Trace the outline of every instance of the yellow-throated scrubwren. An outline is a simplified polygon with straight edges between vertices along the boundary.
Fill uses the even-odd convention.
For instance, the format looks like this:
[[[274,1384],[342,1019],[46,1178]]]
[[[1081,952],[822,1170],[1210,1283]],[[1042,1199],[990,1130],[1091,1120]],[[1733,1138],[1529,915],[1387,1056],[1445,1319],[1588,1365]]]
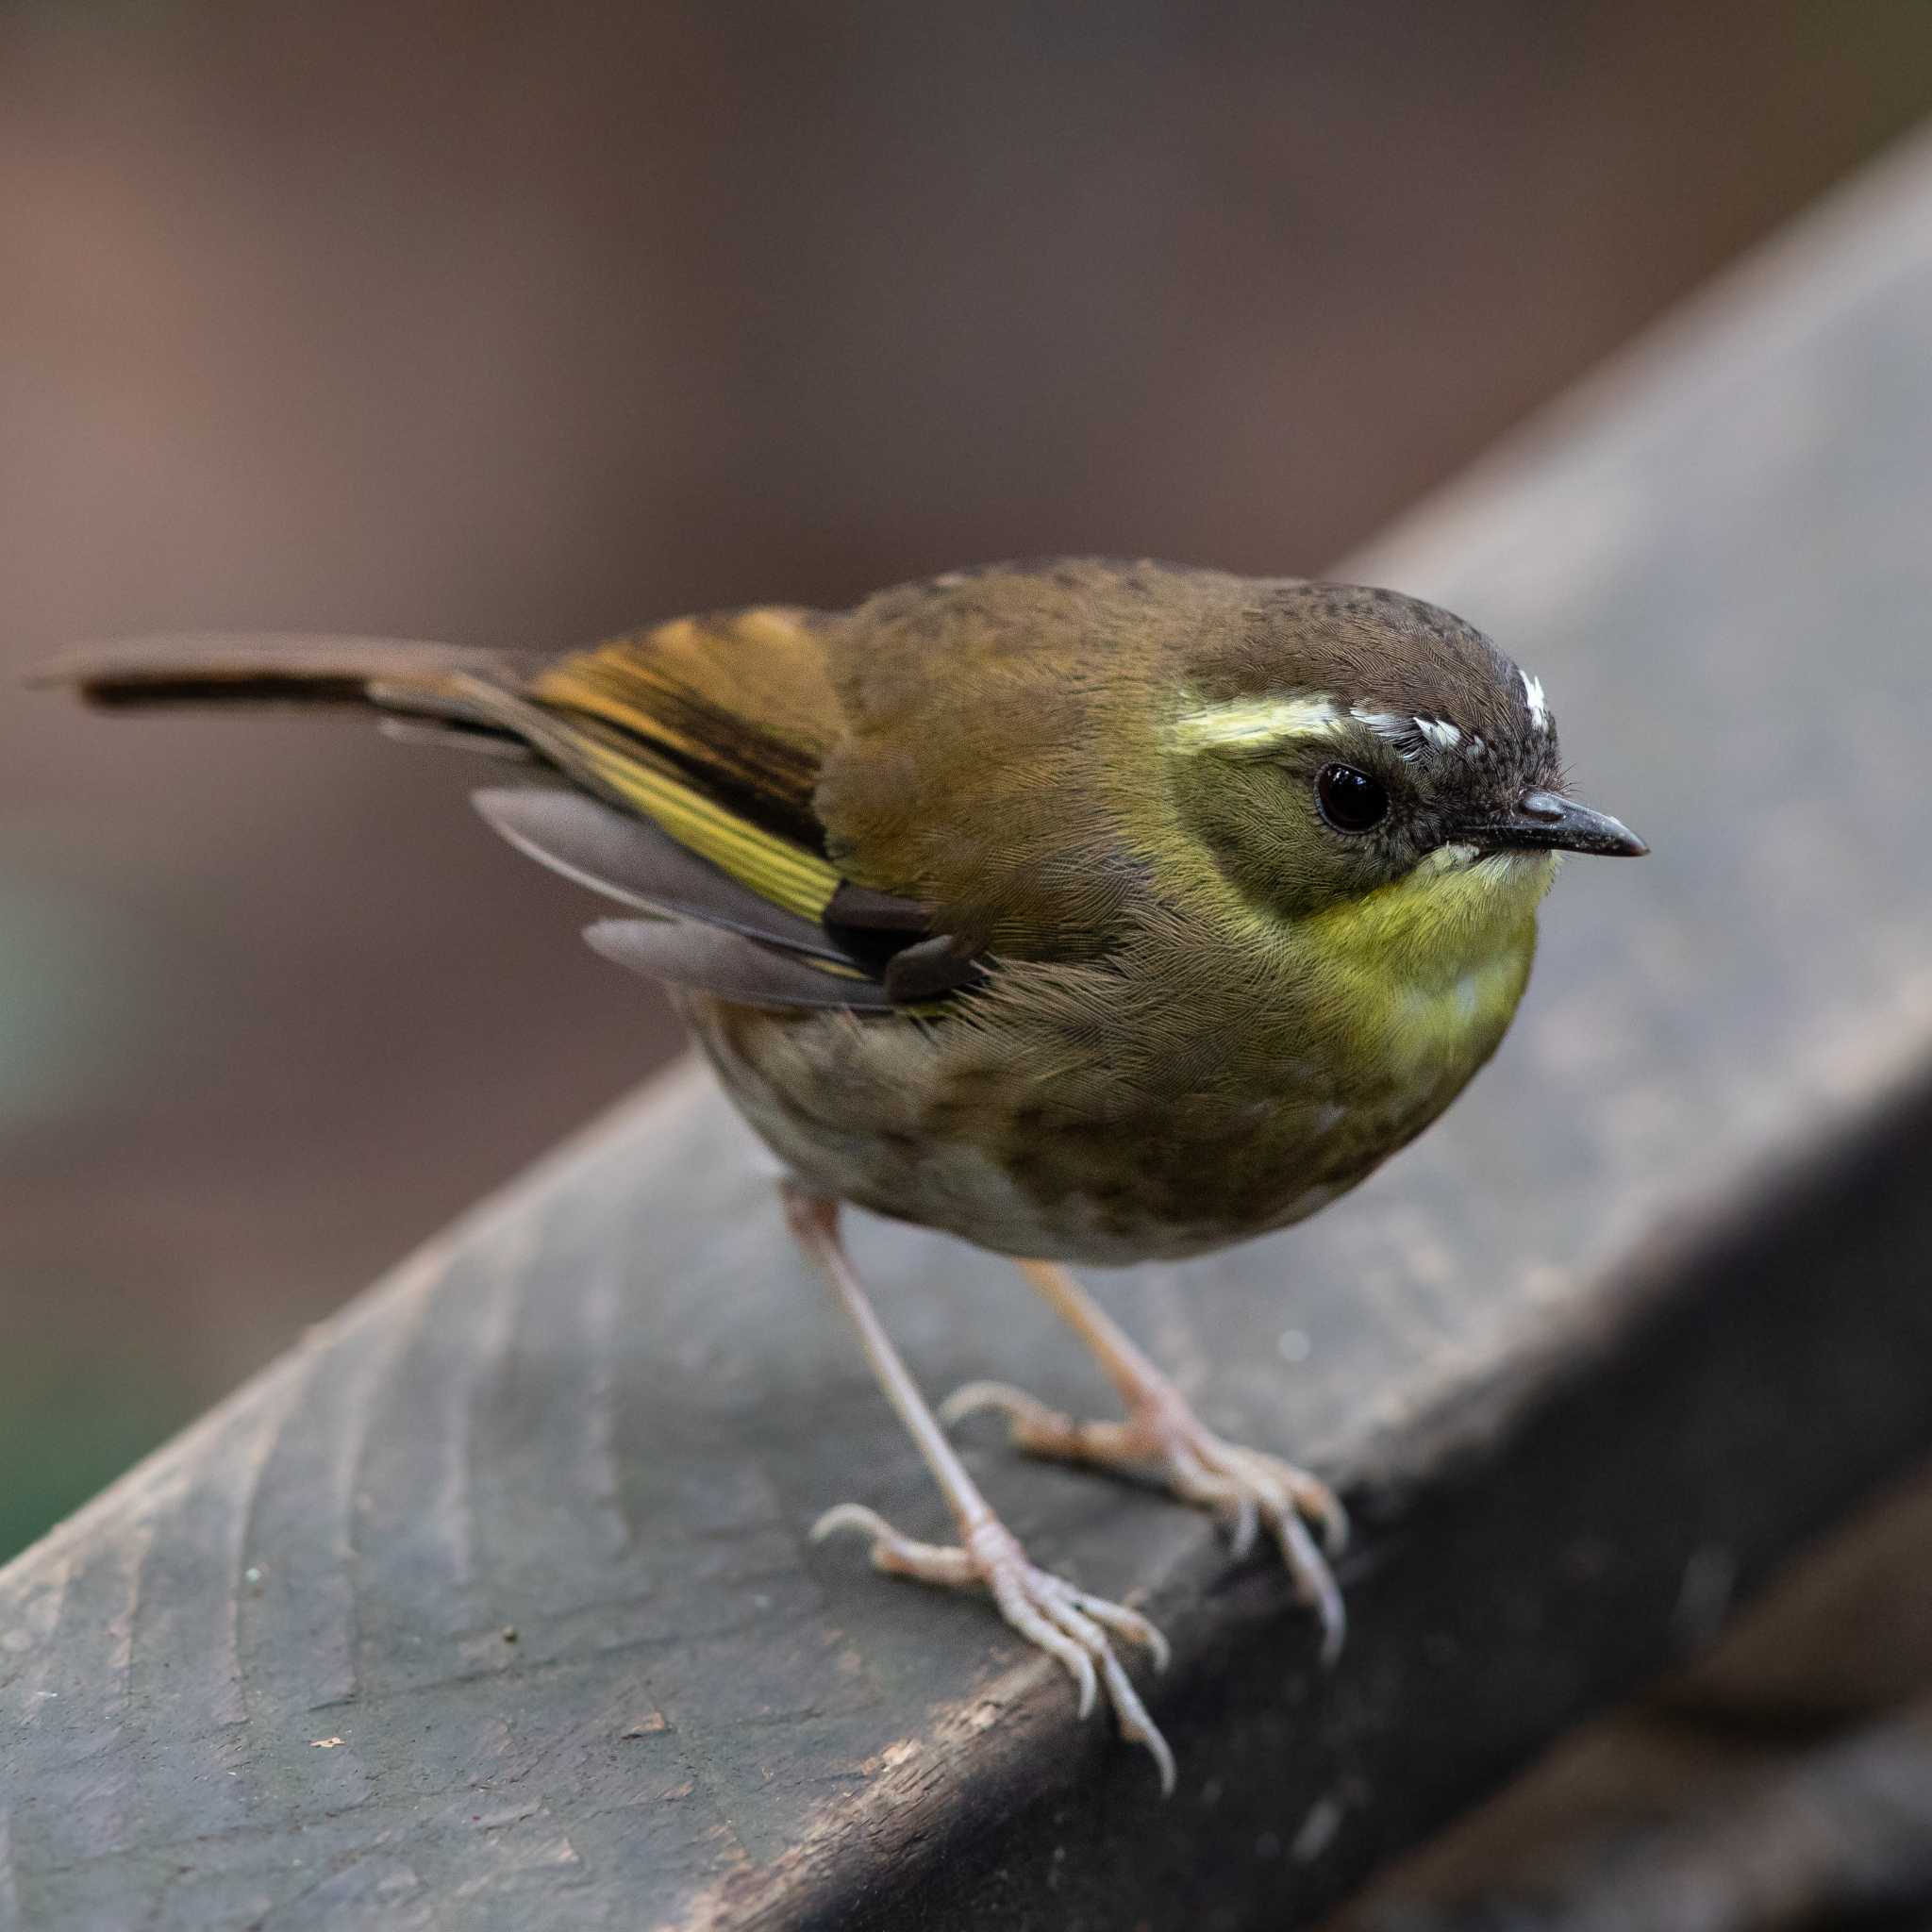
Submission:
[[[1306,1218],[1429,1125],[1498,1046],[1529,977],[1539,907],[1563,851],[1635,856],[1645,848],[1621,824],[1563,796],[1556,728],[1541,685],[1455,616],[1388,591],[1137,563],[1067,560],[963,572],[882,592],[845,613],[764,608],[678,621],[577,652],[527,656],[382,641],[163,639],[77,654],[50,672],[102,704],[302,699],[375,705],[396,728],[526,758],[540,782],[478,793],[483,815],[517,846],[627,907],[588,934],[601,953],[664,982],[743,1115],[785,1162],[791,1224],[825,1269],[958,1522],[958,1546],[918,1544],[858,1504],[829,1510],[818,1530],[859,1530],[881,1568],[948,1584],[985,1583],[1008,1622],[1069,1668],[1087,1708],[1100,1686],[1172,1785],[1172,1758],[1112,1648],[1115,1636],[1165,1649],[1146,1620],[1036,1567],[990,1508],[876,1322],[837,1237],[838,1204],[851,1201],[1008,1254],[1096,1354],[1127,1405],[1124,1421],[1076,1422],[1004,1385],[969,1385],[940,1414],[999,1407],[1025,1449],[1090,1463],[1157,1467],[1178,1495],[1224,1513],[1241,1550],[1265,1524],[1335,1650],[1343,1618],[1326,1559],[1346,1534],[1341,1507],[1313,1476],[1215,1436],[1060,1265],[1194,1255]]]

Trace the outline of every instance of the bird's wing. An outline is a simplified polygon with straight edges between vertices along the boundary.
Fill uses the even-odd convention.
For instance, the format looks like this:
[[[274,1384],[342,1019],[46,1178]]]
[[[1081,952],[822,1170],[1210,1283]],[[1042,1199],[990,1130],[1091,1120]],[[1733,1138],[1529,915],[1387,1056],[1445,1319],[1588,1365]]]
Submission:
[[[844,726],[824,659],[824,618],[799,609],[759,608],[679,621],[548,660],[382,640],[171,638],[75,653],[44,674],[103,705],[298,701],[374,704],[412,736],[532,754],[575,789],[492,790],[477,796],[486,819],[522,851],[656,919],[646,941],[598,930],[598,948],[653,976],[760,1004],[877,1010],[941,998],[977,977],[976,968],[931,933],[925,909],[908,899],[858,890],[833,862],[813,802],[821,767]]]
[[[774,906],[816,924],[843,880],[829,859],[812,799],[821,766],[840,729],[837,700],[825,676],[820,623],[811,612],[761,608],[707,618],[684,619],[563,657],[530,676],[519,695],[544,714],[548,748],[570,774],[622,808],[639,815]]]
[[[505,724],[608,807],[601,817],[588,800],[491,798],[485,814],[525,850],[641,908],[672,915],[665,927],[623,921],[592,930],[597,949],[643,973],[720,995],[778,1005],[874,1010],[940,999],[975,980],[978,969],[932,934],[920,905],[856,888],[834,861],[814,802],[822,766],[845,727],[826,667],[824,617],[794,608],[760,608],[673,623],[562,657],[503,695]]]

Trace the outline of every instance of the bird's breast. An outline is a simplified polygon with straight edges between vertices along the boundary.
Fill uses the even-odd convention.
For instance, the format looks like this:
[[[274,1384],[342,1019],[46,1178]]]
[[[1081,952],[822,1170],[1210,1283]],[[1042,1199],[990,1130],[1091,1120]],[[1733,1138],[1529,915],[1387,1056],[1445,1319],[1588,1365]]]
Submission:
[[[1521,891],[1477,901],[1492,917],[1444,921],[1441,902],[1374,907],[1366,924],[1308,925],[1269,973],[1188,974],[1143,961],[1139,970],[1008,970],[961,1016],[932,1022],[766,1012],[686,994],[683,1009],[741,1112],[797,1175],[827,1193],[1013,1255],[1118,1264],[1203,1253],[1307,1217],[1357,1183],[1441,1113],[1500,1042],[1526,982],[1534,943],[1534,894]]]

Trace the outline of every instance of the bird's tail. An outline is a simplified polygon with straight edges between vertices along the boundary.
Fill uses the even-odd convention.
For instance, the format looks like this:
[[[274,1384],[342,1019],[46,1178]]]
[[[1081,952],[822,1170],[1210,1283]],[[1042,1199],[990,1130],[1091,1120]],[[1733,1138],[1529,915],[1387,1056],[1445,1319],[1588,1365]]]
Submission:
[[[675,688],[663,694],[648,676],[655,646],[695,630],[690,623],[560,657],[368,637],[185,634],[76,647],[33,673],[31,683],[70,689],[91,705],[117,709],[278,705],[374,709],[386,734],[537,763],[619,810],[651,821],[674,841],[780,908],[816,924],[843,880],[824,854],[808,808],[781,819],[733,767],[716,775],[704,766],[705,744],[691,737],[692,702]],[[621,675],[636,656],[641,670],[628,683]]]
[[[652,917],[597,927],[592,943],[641,972],[752,1004],[868,1010],[935,998],[977,977],[977,966],[942,939],[936,950],[924,906],[852,887],[827,855],[810,800],[819,767],[817,736],[800,737],[795,709],[810,717],[815,660],[803,657],[813,637],[802,613],[757,611],[687,621],[559,657],[362,637],[178,635],[77,648],[42,668],[30,681],[70,689],[90,704],[111,708],[258,705],[374,708],[385,732],[535,762],[566,784],[475,794],[486,820],[521,850]],[[757,690],[794,735],[756,727],[717,699],[678,674],[721,637],[726,645],[792,651]]]
[[[68,687],[92,706],[115,708],[244,705],[370,707],[441,737],[498,739],[504,726],[487,694],[519,683],[525,667],[504,653],[441,643],[354,636],[232,635],[216,633],[157,636],[74,649],[30,675],[33,685]]]

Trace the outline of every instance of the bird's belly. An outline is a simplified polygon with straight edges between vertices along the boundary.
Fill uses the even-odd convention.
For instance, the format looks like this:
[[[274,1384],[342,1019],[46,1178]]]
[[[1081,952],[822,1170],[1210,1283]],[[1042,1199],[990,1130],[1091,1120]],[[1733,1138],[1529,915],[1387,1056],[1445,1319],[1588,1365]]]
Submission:
[[[1432,1069],[1425,1076],[1345,1094],[1305,1065],[1272,1079],[1258,1067],[1254,1091],[1166,1094],[1158,1103],[1080,1106],[931,1048],[924,1037],[840,1018],[780,1016],[686,998],[684,1012],[741,1112],[787,1166],[807,1185],[881,1213],[943,1230],[1003,1254],[1114,1265],[1198,1255],[1306,1218],[1354,1186],[1438,1115],[1462,1083]]]

